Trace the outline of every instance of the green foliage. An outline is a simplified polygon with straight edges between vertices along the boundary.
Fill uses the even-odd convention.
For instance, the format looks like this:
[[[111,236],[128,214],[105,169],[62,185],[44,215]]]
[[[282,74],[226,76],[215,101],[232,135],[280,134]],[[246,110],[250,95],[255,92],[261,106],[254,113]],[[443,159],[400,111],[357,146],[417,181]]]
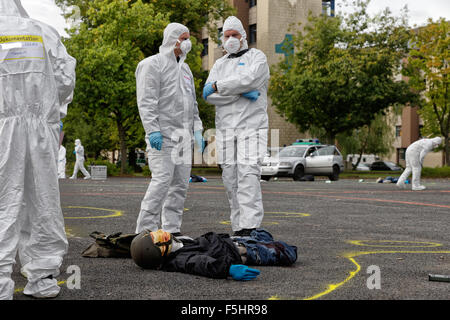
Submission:
[[[405,55],[409,36],[405,17],[395,18],[387,10],[371,18],[366,11],[369,1],[357,1],[358,9],[355,13],[345,17],[309,16],[309,23],[294,37],[293,44],[296,50],[294,54],[273,68],[270,89],[270,94],[277,111],[289,121],[297,125],[300,130],[304,132],[313,129],[319,129],[326,133],[328,142],[333,144],[336,134],[350,132],[355,129],[371,123],[376,114],[397,103],[403,104],[414,99],[406,83],[394,80],[394,72],[399,69],[401,58]]]
[[[369,125],[365,125],[352,131],[351,135],[345,134],[339,134],[337,137],[341,151],[345,156],[348,154],[356,154],[360,155],[357,162],[352,166],[355,170],[361,159],[361,154],[374,154],[380,156],[388,155],[393,149],[392,145],[395,139],[391,124],[392,120],[380,113],[378,113]]]
[[[412,48],[408,59],[408,63],[403,70],[404,74],[409,77],[409,82],[416,91],[422,93],[422,98],[419,104],[420,108],[419,113],[424,122],[424,126],[421,132],[426,136],[443,136],[445,144],[446,164],[450,164],[450,143],[449,138],[450,124],[449,83],[450,37],[449,22],[442,18],[434,23],[431,18],[428,25],[413,31],[411,44]]]
[[[149,168],[150,167],[146,165],[146,167],[145,165],[142,169],[142,175],[147,177],[151,176],[151,172]]]

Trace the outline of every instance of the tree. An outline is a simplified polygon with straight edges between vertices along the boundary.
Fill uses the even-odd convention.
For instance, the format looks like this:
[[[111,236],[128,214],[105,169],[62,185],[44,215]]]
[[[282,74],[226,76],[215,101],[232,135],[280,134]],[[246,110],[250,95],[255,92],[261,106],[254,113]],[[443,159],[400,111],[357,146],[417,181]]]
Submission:
[[[129,138],[127,132],[139,122],[139,115],[136,105],[135,72],[137,65],[145,56],[140,47],[155,47],[168,21],[166,16],[156,11],[152,4],[143,4],[140,0],[129,6],[127,1],[117,0],[95,0],[90,2],[90,7],[86,12],[86,20],[91,22],[90,26],[86,23],[81,23],[79,29],[70,31],[70,38],[65,41],[68,50],[77,60],[77,81],[74,98],[75,109],[80,109],[94,118],[99,117],[110,118],[116,124],[119,137],[122,160],[120,172],[124,173],[126,169],[126,157]]]
[[[328,143],[334,143],[336,134],[350,132],[354,129],[370,124],[377,114],[395,103],[405,103],[413,99],[414,95],[408,88],[407,83],[395,80],[393,73],[399,69],[401,58],[406,54],[409,35],[407,31],[407,21],[405,13],[399,18],[393,17],[388,9],[374,17],[368,16],[366,9],[370,1],[356,1],[357,11],[345,17],[314,16],[310,15],[308,24],[293,39],[294,53],[272,69],[270,94],[277,111],[289,121],[297,125],[300,130],[304,132],[314,128],[319,128],[326,132]]]
[[[450,165],[450,142],[449,138],[450,124],[449,85],[449,79],[450,43],[449,22],[442,18],[434,23],[431,18],[427,26],[413,30],[411,43],[413,48],[410,53],[407,66],[404,69],[404,74],[408,76],[410,85],[418,92],[422,93],[422,98],[419,103],[419,114],[424,122],[424,126],[422,130],[422,135],[442,136],[444,141],[445,155],[445,164]]]
[[[341,134],[336,137],[344,154],[358,154],[359,156],[356,163],[352,163],[353,169],[354,171],[359,164],[363,154],[388,155],[392,150],[392,145],[395,138],[392,130],[392,126],[393,120],[379,112],[369,125],[365,125],[352,131],[351,135],[345,134]]]

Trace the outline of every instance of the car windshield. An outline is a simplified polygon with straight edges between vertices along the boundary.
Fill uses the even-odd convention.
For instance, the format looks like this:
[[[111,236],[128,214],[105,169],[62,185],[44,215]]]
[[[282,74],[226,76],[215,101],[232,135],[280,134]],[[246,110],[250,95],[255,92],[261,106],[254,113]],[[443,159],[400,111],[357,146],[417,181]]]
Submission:
[[[279,153],[279,157],[303,157],[304,154],[307,148],[308,147],[304,147],[290,146],[292,147],[287,147],[280,151]]]

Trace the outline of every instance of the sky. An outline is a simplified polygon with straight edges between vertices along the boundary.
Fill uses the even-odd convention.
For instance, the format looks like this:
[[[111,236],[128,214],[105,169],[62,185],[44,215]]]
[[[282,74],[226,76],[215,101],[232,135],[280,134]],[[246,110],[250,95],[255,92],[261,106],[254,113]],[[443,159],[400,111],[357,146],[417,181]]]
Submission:
[[[400,10],[407,4],[409,11],[409,20],[410,26],[418,25],[418,26],[426,24],[427,19],[430,17],[436,20],[441,17],[443,17],[450,21],[450,0],[372,0],[368,9],[371,14],[380,12],[388,6],[394,14],[399,14]],[[61,11],[55,4],[54,0],[22,0],[22,4],[30,16],[35,19],[39,20],[51,25],[58,30],[61,35],[66,36],[64,29],[67,26],[65,20],[61,15]],[[337,5],[341,0],[336,0]],[[268,0],[271,1],[279,1],[277,0]],[[339,11],[338,7],[335,8]]]

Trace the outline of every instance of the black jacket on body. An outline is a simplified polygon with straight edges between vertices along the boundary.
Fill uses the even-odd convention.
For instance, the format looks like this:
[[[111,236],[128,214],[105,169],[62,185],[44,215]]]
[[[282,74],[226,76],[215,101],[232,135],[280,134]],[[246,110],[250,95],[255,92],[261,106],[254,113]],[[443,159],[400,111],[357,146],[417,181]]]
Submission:
[[[232,264],[243,264],[237,248],[228,234],[218,234],[213,232],[209,232],[193,240],[187,242],[183,241],[184,245],[182,248],[170,254],[166,259],[161,269],[165,271],[174,272],[181,272],[213,278],[225,279],[229,274],[229,269]]]

